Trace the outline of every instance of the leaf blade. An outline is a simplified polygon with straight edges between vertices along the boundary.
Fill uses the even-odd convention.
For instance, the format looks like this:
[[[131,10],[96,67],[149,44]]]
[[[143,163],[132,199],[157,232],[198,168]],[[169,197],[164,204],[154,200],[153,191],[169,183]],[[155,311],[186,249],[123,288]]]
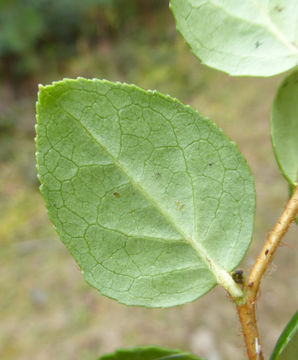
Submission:
[[[276,344],[272,354],[270,360],[290,360],[296,358],[298,354],[298,310],[290,320],[281,334]]]
[[[163,348],[155,346],[149,346],[145,347],[139,347],[131,349],[118,349],[115,353],[111,354],[104,355],[97,360],[177,360],[204,360],[203,358],[199,358],[189,353],[186,353],[179,350]]]
[[[147,92],[131,85],[111,83],[107,81],[78,79],[61,81],[40,90],[38,106],[37,149],[38,170],[50,217],[62,239],[73,255],[84,272],[85,280],[105,295],[127,304],[166,307],[191,301],[207,292],[218,282],[224,282],[233,288],[228,272],[239,263],[248,247],[251,238],[254,209],[254,186],[248,167],[238,151],[212,123],[178,101],[155,92]],[[222,257],[223,249],[227,247],[226,256]]]
[[[279,88],[272,106],[270,119],[271,125],[271,138],[276,160],[284,176],[292,187],[298,186],[298,103],[298,71],[295,71],[285,78]]]
[[[295,26],[297,22],[298,6],[296,0],[282,1],[278,4],[273,0],[264,5],[259,2],[247,2],[216,0],[200,0],[196,1],[190,0],[183,1],[171,0],[170,7],[176,20],[177,29],[185,39],[194,54],[206,65],[234,76],[270,76],[278,74],[297,66],[298,62],[298,49],[297,44],[298,36]]]

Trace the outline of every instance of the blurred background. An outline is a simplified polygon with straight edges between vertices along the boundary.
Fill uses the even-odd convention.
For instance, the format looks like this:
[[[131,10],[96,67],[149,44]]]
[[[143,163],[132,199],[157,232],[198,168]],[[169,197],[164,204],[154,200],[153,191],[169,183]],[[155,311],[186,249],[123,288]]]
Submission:
[[[47,217],[36,176],[34,139],[35,109],[37,86],[67,77],[95,77],[134,83],[146,89],[157,89],[193,106],[217,123],[238,146],[247,159],[255,177],[257,194],[257,209],[254,238],[248,254],[241,266],[247,274],[265,238],[280,214],[288,196],[287,185],[274,161],[269,134],[269,117],[272,100],[283,75],[268,79],[246,78],[233,78],[203,66],[194,57],[177,32],[166,0],[0,0],[0,255],[0,358],[7,360],[91,360],[118,347],[153,344],[183,349],[212,360],[246,359],[240,327],[234,307],[222,289],[217,288],[201,299],[191,304],[164,310],[127,307],[104,297],[85,283],[75,262],[60,241]],[[281,331],[297,307],[297,282],[295,278],[298,256],[297,229],[293,224],[264,279],[258,303],[258,317],[265,353],[268,357]]]

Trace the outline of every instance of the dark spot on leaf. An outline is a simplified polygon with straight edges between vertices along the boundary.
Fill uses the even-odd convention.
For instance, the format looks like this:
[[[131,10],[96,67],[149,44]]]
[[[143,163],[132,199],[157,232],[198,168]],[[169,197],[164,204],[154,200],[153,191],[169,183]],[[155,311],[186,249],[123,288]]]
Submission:
[[[233,270],[232,277],[237,284],[244,284],[244,281],[245,277],[243,271],[244,270],[235,270],[234,272]]]
[[[175,203],[179,210],[182,211],[184,207],[184,203],[183,205],[180,201],[176,200]]]
[[[275,12],[276,11],[279,12],[283,11],[283,8],[277,5],[274,7]]]
[[[116,198],[120,198],[120,194],[118,192],[114,192],[113,194]]]
[[[266,248],[265,255],[267,256],[269,252],[268,248],[267,250]]]
[[[263,44],[259,41],[256,41],[255,46],[257,48],[258,48]]]
[[[161,173],[160,172],[156,172],[155,175],[157,179],[161,178]]]
[[[213,163],[212,163],[207,164],[211,167],[212,165],[213,167]]]

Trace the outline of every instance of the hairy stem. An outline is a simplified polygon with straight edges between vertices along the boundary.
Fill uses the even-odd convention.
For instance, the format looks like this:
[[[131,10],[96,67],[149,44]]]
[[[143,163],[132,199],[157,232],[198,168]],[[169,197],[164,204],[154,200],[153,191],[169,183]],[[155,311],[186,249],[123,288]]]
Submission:
[[[243,333],[249,360],[262,360],[264,359],[260,342],[260,339],[257,326],[255,311],[255,303],[251,303],[247,301],[247,303],[243,305],[237,306],[237,309],[242,328]]]
[[[268,266],[282,238],[287,231],[291,223],[298,213],[298,185],[294,191],[292,196],[286,206],[284,211],[268,237],[263,248],[260,253],[252,269],[247,282],[247,292],[246,303],[243,305],[237,305],[237,309],[239,316],[245,340],[248,356],[250,360],[264,360],[257,327],[255,311],[255,306],[257,294],[259,289],[262,277]]]
[[[298,185],[294,191],[292,196],[288,202],[286,206],[284,211],[268,237],[263,248],[258,257],[256,262],[253,267],[249,276],[248,283],[248,298],[250,297],[254,301],[260,285],[261,279],[269,264],[282,238],[288,230],[289,226],[294,219],[297,215],[298,211]]]

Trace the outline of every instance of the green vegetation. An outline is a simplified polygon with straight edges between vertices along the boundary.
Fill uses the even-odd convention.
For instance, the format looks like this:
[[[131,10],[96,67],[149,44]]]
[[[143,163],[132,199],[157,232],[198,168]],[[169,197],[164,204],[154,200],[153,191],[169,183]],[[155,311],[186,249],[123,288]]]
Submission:
[[[72,48],[67,55],[55,50],[50,56],[37,45],[32,45],[32,52],[36,52],[37,66],[28,71],[22,71],[22,60],[14,54],[10,72],[5,55],[0,58],[2,68],[0,132],[1,150],[1,192],[0,205],[1,209],[0,234],[4,246],[0,256],[1,265],[0,284],[3,293],[1,297],[0,356],[8,360],[24,356],[39,359],[95,359],[99,354],[108,353],[120,346],[130,348],[136,344],[153,344],[176,347],[210,358],[220,354],[222,359],[243,358],[242,339],[235,338],[236,320],[231,313],[231,304],[224,300],[223,293],[218,287],[197,302],[173,309],[159,310],[128,308],[101,297],[82,282],[79,271],[58,241],[48,222],[37,188],[34,159],[33,136],[34,101],[37,83],[49,83],[58,78],[84,76],[119,80],[170,93],[208,115],[238,143],[249,162],[256,181],[258,205],[254,238],[250,254],[241,265],[247,272],[267,230],[271,228],[287,197],[283,180],[278,171],[271,152],[268,134],[269,107],[281,78],[261,79],[233,79],[203,67],[190,55],[181,38],[176,35],[173,22],[169,14],[166,1],[162,2],[159,9],[145,5],[146,1],[130,2],[138,10],[133,17],[111,8],[104,13],[105,22],[117,18],[125,25],[120,28],[107,26],[94,35],[86,34],[61,41],[60,46]],[[259,312],[265,320],[262,324],[263,344],[264,352],[269,353],[284,324],[284,319],[289,318],[296,308],[295,293],[295,252],[283,246],[271,267],[268,278],[263,286],[259,304]],[[295,249],[295,232],[291,231],[285,241]],[[180,202],[175,204],[177,211],[184,211],[185,204]],[[143,6],[148,7],[146,12],[141,11]],[[56,39],[50,45],[56,47]],[[286,308],[278,306],[286,302]],[[60,25],[64,24],[56,15]],[[89,17],[89,25],[94,24]]]
[[[145,1],[109,0],[27,0],[3,0],[0,4],[0,75],[7,76],[22,77],[48,71],[50,67],[55,67],[65,60],[78,55],[81,48],[96,46],[96,42],[107,37],[111,38],[121,31],[129,23],[133,23],[135,17],[139,18],[147,10],[158,9],[165,6],[166,1],[151,0],[149,6]]]
[[[170,5],[177,22],[177,28],[184,37],[195,55],[202,60],[204,64],[225,72],[231,75],[272,76],[290,69],[298,65],[297,34],[295,27],[297,23],[297,0],[258,2],[240,2],[233,0],[227,1],[207,0],[191,1],[170,0]]]
[[[38,102],[37,149],[38,171],[49,215],[63,241],[77,260],[87,282],[98,289],[105,295],[116,299],[123,304],[153,307],[168,307],[189,302],[203,295],[218,283],[228,290],[234,297],[242,297],[242,291],[234,282],[229,272],[239,264],[251,241],[255,201],[254,185],[247,164],[236,148],[212,122],[170,97],[166,97],[156,92],[146,92],[134,86],[110,83],[106,81],[80,79],[57,82],[51,86],[41,87]]]
[[[275,360],[279,359],[282,360],[289,360],[297,358],[298,342],[298,310],[291,319],[283,331],[278,340],[275,347],[272,355],[270,359]]]
[[[166,349],[150,346],[152,347],[136,348],[131,350],[127,349],[119,349],[113,354],[106,355],[102,356],[99,360],[153,360],[151,359],[158,360],[188,360],[204,360],[202,359],[190,354],[184,353],[178,350]]]
[[[271,130],[272,142],[276,158],[280,168],[285,177],[293,188],[297,185],[298,171],[298,164],[297,160],[298,148],[298,143],[297,139],[298,129],[297,115],[298,111],[298,89],[297,85],[298,81],[298,71],[296,71],[287,76],[282,83],[278,91],[272,107],[271,118]]]

